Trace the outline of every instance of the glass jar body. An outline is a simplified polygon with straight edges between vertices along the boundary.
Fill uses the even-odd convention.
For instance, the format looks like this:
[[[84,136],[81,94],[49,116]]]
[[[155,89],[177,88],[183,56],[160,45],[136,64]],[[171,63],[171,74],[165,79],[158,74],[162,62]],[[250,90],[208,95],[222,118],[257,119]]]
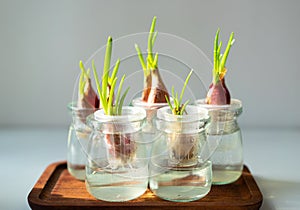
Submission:
[[[94,109],[83,109],[77,107],[75,102],[73,102],[68,104],[68,108],[72,119],[71,125],[69,127],[68,137],[67,150],[67,167],[70,174],[77,179],[81,180],[85,180],[85,174],[86,152],[86,148],[91,130],[86,123],[86,117],[95,111]]]
[[[123,110],[124,115],[120,116],[105,116],[102,109],[94,114],[94,116],[89,117],[89,124],[91,124],[93,128],[88,147],[88,161],[86,167],[86,185],[88,192],[96,198],[104,201],[119,202],[131,200],[136,198],[143,194],[146,190],[148,185],[148,160],[146,156],[146,145],[143,141],[142,136],[142,128],[146,115],[145,111],[140,108],[128,107],[124,107]],[[100,116],[97,120],[97,115]]]
[[[157,130],[155,124],[155,119],[157,112],[158,109],[169,105],[166,103],[148,103],[141,100],[141,98],[137,98],[132,101],[132,106],[137,107],[143,108],[146,112],[146,123],[144,127],[143,128],[143,133],[144,133],[146,138],[144,139],[148,142],[153,142],[157,136]]]
[[[142,133],[144,141],[147,143],[147,152],[149,159],[151,154],[152,146],[153,142],[155,142],[158,136],[158,133],[155,124],[155,120],[156,114],[158,109],[169,105],[166,103],[148,103],[141,100],[141,98],[137,98],[132,101],[132,106],[134,107],[138,107],[143,108],[146,112],[146,122],[142,129],[143,133]]]
[[[199,104],[201,107],[205,106],[209,110],[209,114],[211,118],[210,124],[208,126],[207,133],[208,141],[213,141],[218,142],[214,152],[210,158],[212,162],[213,174],[213,184],[218,185],[228,184],[234,182],[241,176],[243,168],[243,154],[242,133],[237,121],[238,116],[242,113],[242,105],[239,100],[233,99],[230,105],[219,106]]]
[[[169,115],[170,111],[168,107],[158,109],[157,122],[157,128],[160,133],[159,138],[154,142],[149,165],[150,171],[150,188],[155,195],[166,200],[180,202],[185,202],[197,200],[203,197],[210,191],[212,175],[211,162],[204,160],[201,155],[206,141],[206,134],[205,129],[206,119],[205,114],[201,116],[194,115],[179,117]],[[187,106],[187,112],[192,114],[200,110],[191,106]]]

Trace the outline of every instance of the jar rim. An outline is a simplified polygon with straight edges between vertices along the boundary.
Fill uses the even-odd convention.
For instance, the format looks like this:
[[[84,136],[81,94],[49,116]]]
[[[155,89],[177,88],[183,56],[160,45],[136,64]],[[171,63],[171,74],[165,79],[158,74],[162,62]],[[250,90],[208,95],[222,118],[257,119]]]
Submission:
[[[68,110],[73,111],[86,111],[93,110],[97,110],[100,108],[86,108],[78,107],[77,105],[77,101],[71,101],[73,102],[69,102],[67,105]]]
[[[106,115],[104,111],[104,109],[96,110],[98,111],[94,112],[94,119],[99,122],[131,122],[138,121],[142,120],[146,118],[146,112],[143,108],[137,107],[126,106],[122,107],[122,115]]]
[[[242,102],[240,100],[236,99],[231,99],[231,103],[230,104],[222,105],[218,105],[206,104],[205,99],[199,99],[195,101],[195,104],[198,106],[211,110],[221,109],[231,111],[235,111],[233,112],[240,111],[241,113],[242,109]]]
[[[168,103],[152,103],[146,102],[141,99],[141,97],[137,98],[136,98],[132,100],[132,105],[136,107],[141,107],[149,109],[153,109],[160,108],[166,106],[168,106]],[[173,101],[172,99],[169,100]]]
[[[171,111],[170,107],[168,106],[158,109],[157,113],[157,117],[158,119],[172,122],[180,121],[181,122],[187,122],[204,121],[204,122],[209,120],[210,116],[209,118],[208,110],[204,108],[199,107],[199,106],[192,105],[188,105],[187,104],[186,109],[188,112],[188,114],[180,115],[174,115]]]

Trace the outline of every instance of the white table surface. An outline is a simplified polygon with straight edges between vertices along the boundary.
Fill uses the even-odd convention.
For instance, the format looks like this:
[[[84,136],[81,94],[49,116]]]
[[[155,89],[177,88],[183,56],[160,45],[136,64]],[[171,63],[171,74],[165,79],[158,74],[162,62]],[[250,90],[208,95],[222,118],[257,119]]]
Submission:
[[[300,209],[300,131],[289,129],[281,129],[242,129],[244,146],[244,153],[245,163],[252,173],[264,197],[262,208],[267,210],[278,209]],[[54,162],[66,159],[67,128],[51,129],[0,129],[0,163],[1,167],[0,178],[0,210],[21,210],[30,209],[27,200],[28,194],[40,176],[48,165]]]

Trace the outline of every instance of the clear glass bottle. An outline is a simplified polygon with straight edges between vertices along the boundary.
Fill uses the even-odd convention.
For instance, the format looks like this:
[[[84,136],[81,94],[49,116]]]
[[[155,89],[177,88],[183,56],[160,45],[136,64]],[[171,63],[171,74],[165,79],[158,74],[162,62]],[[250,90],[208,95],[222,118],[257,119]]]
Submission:
[[[78,108],[75,101],[68,104],[68,109],[71,116],[72,117],[72,121],[69,127],[68,137],[67,152],[67,167],[70,174],[77,179],[81,180],[85,180],[85,174],[86,152],[86,148],[91,130],[86,123],[86,117],[95,111],[94,109],[88,109]]]
[[[123,107],[121,116],[109,116],[104,114],[104,110],[97,111],[88,117],[88,124],[93,128],[88,147],[88,161],[86,167],[86,187],[89,193],[98,199],[106,201],[119,202],[131,200],[141,196],[147,190],[148,182],[148,162],[146,152],[146,145],[143,141],[142,134],[142,128],[146,119],[146,113],[144,109],[137,107]]]
[[[146,112],[146,123],[142,130],[143,132],[143,136],[144,140],[147,144],[147,151],[149,158],[150,156],[150,155],[152,147],[152,143],[155,142],[158,136],[157,134],[158,134],[155,124],[155,119],[157,112],[158,109],[169,105],[166,103],[148,103],[141,100],[141,98],[137,98],[132,101],[132,106],[136,107],[140,107],[144,109]]]
[[[197,200],[205,196],[210,191],[211,187],[212,176],[211,161],[206,161],[206,157],[202,157],[202,152],[205,147],[206,141],[206,135],[205,126],[209,118],[207,110],[194,106],[187,106],[186,111],[188,115],[173,115],[169,107],[164,107],[158,110],[157,115],[156,124],[161,136],[154,142],[149,165],[150,171],[150,188],[155,195],[163,199],[171,201],[182,202]]]
[[[234,182],[241,176],[243,168],[243,150],[241,129],[240,128],[237,121],[238,116],[242,113],[242,102],[236,99],[231,99],[231,105],[211,105],[205,104],[204,100],[202,99],[196,102],[200,107],[204,107],[208,109],[211,120],[210,124],[207,130],[208,141],[219,141],[218,145],[215,150],[213,154],[210,158],[213,164],[213,184],[218,185],[228,184]]]

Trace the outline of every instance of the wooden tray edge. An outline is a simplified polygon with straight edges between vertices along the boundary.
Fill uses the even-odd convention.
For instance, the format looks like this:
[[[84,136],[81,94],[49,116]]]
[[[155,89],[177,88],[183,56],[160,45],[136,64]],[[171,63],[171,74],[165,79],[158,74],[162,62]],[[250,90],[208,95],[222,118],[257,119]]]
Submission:
[[[43,200],[43,192],[47,187],[52,188],[52,183],[56,183],[54,180],[58,178],[63,170],[66,168],[66,161],[61,161],[52,163],[48,166],[40,177],[29,194],[27,198],[29,205],[32,209],[38,210],[58,208],[61,209],[65,208],[80,209],[80,207],[86,207],[85,204],[74,207],[75,206],[57,204],[47,200]],[[218,209],[220,206],[223,209],[257,209],[261,206],[263,201],[263,197],[261,192],[257,184],[248,167],[245,164],[244,167],[242,176],[251,194],[251,198],[248,202],[243,202],[242,206],[237,203],[233,203],[228,206],[222,206],[223,202],[214,203],[214,205],[210,205],[213,203],[205,202],[203,203],[208,204],[204,209]],[[137,208],[135,207],[149,209],[157,207],[158,206],[147,206],[136,205],[136,203],[128,203],[128,205],[123,206],[122,209]],[[113,203],[108,203],[108,206],[101,206],[101,209],[111,209]],[[100,206],[89,206],[90,209],[100,208]],[[172,209],[175,202],[171,202],[169,207]],[[57,170],[62,170],[58,173],[53,174]],[[162,208],[166,208],[166,204],[163,204]],[[183,207],[185,206],[180,205],[185,203],[179,203],[179,206]]]
[[[242,175],[245,182],[246,183],[249,190],[252,194],[251,193],[252,198],[253,199],[249,200],[249,205],[253,206],[257,205],[258,207],[259,208],[262,204],[263,200],[263,196],[256,182],[247,165],[244,165],[243,172],[243,174]]]
[[[63,166],[66,165],[66,161],[57,161],[59,162],[50,163],[52,164],[48,165],[39,178],[28,195],[27,198],[29,205],[32,209],[45,209],[43,208],[44,206],[46,207],[48,202],[46,202],[43,200],[41,198],[43,190],[48,186],[51,180],[51,177],[57,169],[58,168]]]

